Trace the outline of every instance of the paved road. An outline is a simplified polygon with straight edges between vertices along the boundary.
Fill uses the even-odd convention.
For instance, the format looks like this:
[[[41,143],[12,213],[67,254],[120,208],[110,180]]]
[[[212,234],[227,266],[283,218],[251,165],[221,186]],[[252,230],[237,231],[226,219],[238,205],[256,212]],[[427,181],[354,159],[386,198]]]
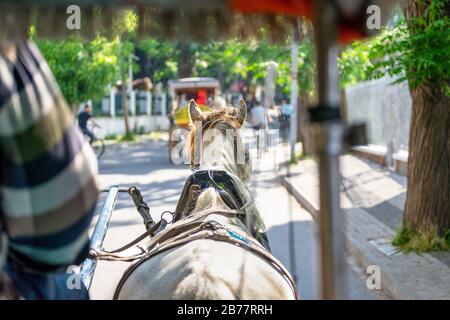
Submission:
[[[276,178],[277,168],[274,164],[273,154],[268,154],[259,164],[255,162],[254,178],[252,182],[258,205],[266,223],[273,252],[297,278],[301,296],[305,299],[316,299],[317,265],[315,251],[315,225],[310,215],[285,191]],[[186,167],[172,165],[168,163],[166,142],[154,141],[149,143],[115,150],[107,150],[100,162],[100,183],[103,188],[117,184],[124,187],[136,185],[141,189],[144,197],[151,207],[151,212],[155,216],[166,210],[174,210],[184,182],[190,172]],[[127,195],[120,195],[105,242],[106,249],[114,249],[126,243],[144,231],[143,223]],[[129,264],[120,262],[99,262],[91,289],[91,299],[110,299],[122,273]],[[363,272],[350,260],[348,294],[350,299],[387,299],[385,293],[366,290],[365,283],[366,279]],[[288,246],[292,237],[294,246]],[[292,250],[296,255],[290,255]]]

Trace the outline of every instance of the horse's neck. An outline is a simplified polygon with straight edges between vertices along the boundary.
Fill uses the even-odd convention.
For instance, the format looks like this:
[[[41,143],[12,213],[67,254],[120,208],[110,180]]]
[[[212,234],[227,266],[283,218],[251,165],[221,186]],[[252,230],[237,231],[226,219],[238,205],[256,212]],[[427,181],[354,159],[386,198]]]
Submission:
[[[249,181],[251,172],[251,163],[246,153],[244,145],[239,136],[235,137],[232,135],[217,129],[209,132],[215,135],[213,140],[207,138],[201,149],[200,163],[199,168],[203,170],[220,169],[227,171],[244,182]],[[238,134],[235,131],[234,134]]]
[[[202,155],[199,170],[224,170],[237,177],[238,173],[237,167],[234,160],[234,141],[230,141],[222,136],[218,139],[216,138],[202,146]],[[220,195],[214,188],[209,188],[198,197],[193,213],[199,213],[207,210],[228,211],[233,210],[225,204]],[[220,220],[220,222],[231,224],[235,224],[235,219],[226,218],[226,217],[218,215],[211,215],[206,218],[206,220]]]
[[[250,177],[251,167],[250,163],[237,164],[235,159],[239,158],[235,154],[237,149],[235,145],[236,141],[235,139],[226,138],[225,134],[218,139],[214,139],[205,143],[202,147],[202,152],[199,170],[224,170],[228,172],[235,181],[238,191],[243,198],[245,203],[245,208],[240,208],[250,220],[247,221],[247,232],[255,228],[258,229],[263,225],[253,199],[246,183]],[[209,209],[232,211],[223,201],[219,193],[212,188],[200,194],[193,212],[194,214]],[[207,219],[225,219],[226,223],[234,224],[242,228],[245,228],[239,219],[232,219],[221,217],[212,216]]]

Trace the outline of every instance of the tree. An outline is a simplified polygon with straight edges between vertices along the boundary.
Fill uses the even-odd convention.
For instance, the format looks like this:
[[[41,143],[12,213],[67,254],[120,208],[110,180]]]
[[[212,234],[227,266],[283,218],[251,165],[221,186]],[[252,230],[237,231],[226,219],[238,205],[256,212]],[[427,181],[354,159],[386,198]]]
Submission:
[[[161,41],[155,38],[148,38],[138,42],[136,45],[136,54],[139,58],[140,71],[138,75],[140,77],[150,77],[154,83],[161,82],[167,82],[168,80],[177,78],[178,72],[178,58],[179,52],[176,47],[175,43],[168,41]]]
[[[121,102],[124,119],[125,133],[125,139],[132,139],[132,136],[129,124],[129,109],[127,95],[127,86],[126,84],[128,79],[127,74],[127,69],[131,66],[128,64],[134,64],[132,59],[129,59],[130,55],[134,52],[134,42],[129,38],[133,38],[134,33],[137,29],[138,23],[138,17],[133,10],[126,10],[122,16],[114,21],[114,29],[115,39],[118,44],[117,48],[118,64],[120,72],[121,86]]]
[[[409,143],[408,178],[407,195],[404,214],[404,225],[423,233],[436,232],[442,236],[450,227],[450,76],[450,2],[442,0],[426,1],[420,0],[408,1],[405,12],[408,36],[397,45],[405,57],[394,58],[390,65],[394,67],[398,66],[405,71],[405,77],[411,86],[412,110]]]
[[[84,41],[73,36],[62,41],[45,40],[37,39],[36,42],[52,71],[66,100],[74,109],[77,104],[92,99],[97,99],[103,97],[109,84],[116,81],[118,74],[116,48],[116,44],[102,37],[98,37],[91,41]]]
[[[195,54],[197,46],[195,43],[185,41],[181,41],[178,43],[177,50],[179,51],[178,60],[178,77],[181,78],[188,77],[192,76],[195,60]]]
[[[198,76],[218,78],[225,89],[237,80],[242,80],[248,84],[263,85],[266,74],[266,62],[273,60],[279,65],[277,81],[277,91],[288,97],[290,90],[290,50],[289,39],[282,45],[271,44],[265,39],[255,39],[242,42],[235,39],[231,39],[224,41],[209,41],[201,43],[190,43],[184,50],[188,52],[182,60],[182,44],[170,41],[164,41],[154,38],[148,38],[135,43],[136,53],[140,58],[141,76],[149,76],[154,82],[165,81],[181,76]],[[307,38],[299,47],[299,61],[298,76],[300,89],[306,95],[312,94],[314,87],[314,65],[311,41]],[[188,59],[188,63],[180,62]]]
[[[345,52],[339,61],[343,85],[361,80],[379,78],[386,74],[398,77],[397,82],[407,81],[412,99],[412,114],[409,139],[408,178],[407,193],[403,221],[405,227],[418,233],[444,235],[450,228],[450,74],[450,3],[446,0],[408,0],[404,13],[394,28],[385,30],[381,35],[371,40],[355,43]]]
[[[312,43],[313,38],[312,31],[312,24],[302,21],[300,25],[299,35],[301,42],[299,46],[299,62],[298,79],[300,92],[299,93],[299,101],[298,105],[299,109],[297,113],[297,136],[300,141],[302,141],[302,153],[306,155],[310,155],[314,153],[315,140],[309,127],[308,105],[309,106],[315,95],[315,73],[316,71],[315,56]]]

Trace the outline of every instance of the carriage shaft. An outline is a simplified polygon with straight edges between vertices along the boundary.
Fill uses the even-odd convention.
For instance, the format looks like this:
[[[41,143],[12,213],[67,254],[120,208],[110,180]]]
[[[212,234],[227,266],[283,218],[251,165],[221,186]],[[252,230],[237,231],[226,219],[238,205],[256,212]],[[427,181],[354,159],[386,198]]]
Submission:
[[[118,194],[120,190],[117,186],[112,186],[109,190],[105,201],[102,209],[100,213],[91,238],[91,244],[90,249],[95,252],[101,251],[103,244],[108,228],[111,216],[114,209]],[[97,259],[94,257],[88,257],[83,263],[80,271],[81,279],[88,290],[90,288],[94,274],[97,263]]]

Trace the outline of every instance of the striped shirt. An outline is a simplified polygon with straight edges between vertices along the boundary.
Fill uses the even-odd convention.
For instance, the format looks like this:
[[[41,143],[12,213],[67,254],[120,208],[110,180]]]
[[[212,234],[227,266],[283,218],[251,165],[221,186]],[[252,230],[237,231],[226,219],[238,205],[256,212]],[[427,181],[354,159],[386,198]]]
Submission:
[[[16,61],[10,61],[0,53],[0,216],[3,235],[7,239],[8,263],[37,272],[48,272],[64,270],[68,265],[79,263],[86,255],[88,248],[88,230],[98,195],[95,177],[97,173],[97,161],[89,145],[84,139],[65,100],[60,91],[49,67],[32,41],[25,41],[16,44]]]

